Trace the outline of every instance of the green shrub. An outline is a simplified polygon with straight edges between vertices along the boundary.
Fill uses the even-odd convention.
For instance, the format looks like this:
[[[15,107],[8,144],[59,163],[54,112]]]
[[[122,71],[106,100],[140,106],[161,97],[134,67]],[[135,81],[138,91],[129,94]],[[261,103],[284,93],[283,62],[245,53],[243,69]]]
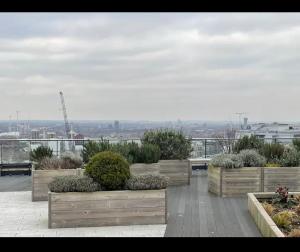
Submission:
[[[101,188],[99,184],[93,181],[93,179],[89,177],[85,176],[69,175],[71,176],[59,176],[54,178],[48,185],[49,191],[59,193],[64,192],[92,192],[101,190]]]
[[[239,155],[235,154],[221,154],[214,156],[211,161],[211,165],[215,167],[220,167],[232,169],[230,168],[240,168],[244,166],[243,162]]]
[[[266,163],[266,159],[257,152],[256,150],[252,149],[244,149],[246,150],[241,150],[239,154],[238,154],[244,164],[244,167],[264,167]]]
[[[56,157],[44,157],[38,164],[35,168],[37,170],[56,170],[61,169],[61,160]]]
[[[164,130],[150,131],[146,131],[142,139],[142,144],[150,144],[157,145],[160,149],[160,159],[164,160],[181,159],[187,159],[190,155],[192,150],[191,139],[186,139],[182,132],[178,132],[173,130],[166,129]]]
[[[290,148],[286,147],[284,151],[282,157],[280,161],[281,166],[286,167],[295,167],[299,166],[300,159],[299,152],[294,148]]]
[[[300,139],[293,139],[293,143],[292,141],[293,145],[297,151],[300,151]]]
[[[234,144],[233,149],[234,153],[238,153],[243,150],[248,149],[254,149],[259,150],[262,148],[263,144],[264,143],[262,139],[260,139],[256,136],[254,135],[249,136],[251,137],[245,136],[240,139]]]
[[[125,185],[126,180],[129,179],[130,175],[129,165],[125,158],[118,153],[116,153],[109,151],[104,151],[106,152],[101,152],[92,157],[85,169],[85,174],[91,177],[98,183],[106,190],[114,190],[123,189]]]
[[[101,139],[99,142],[89,140],[88,142],[84,143],[82,152],[81,153],[83,160],[84,163],[88,163],[91,157],[100,152],[106,151],[110,150],[110,146],[109,141],[102,138]]]
[[[142,175],[138,176],[133,176],[129,179],[126,182],[126,188],[130,190],[146,190],[165,189],[168,185],[168,180],[165,176],[157,175]]]
[[[264,143],[259,151],[259,153],[265,157],[268,163],[269,162],[278,163],[279,161],[282,157],[284,151],[284,147],[282,144],[278,143]]]
[[[30,158],[31,160],[39,163],[44,157],[50,157],[50,159],[53,155],[53,152],[51,148],[44,146],[40,146],[38,147],[34,150],[30,152]]]
[[[289,226],[292,222],[292,219],[294,216],[296,214],[291,211],[287,210],[284,211],[280,212],[274,215],[273,216],[272,218],[275,223],[278,227],[284,228],[288,228]]]
[[[159,161],[160,155],[160,150],[158,146],[156,145],[144,143],[140,148],[140,152],[138,162],[143,163],[156,163]]]
[[[64,169],[74,169],[81,168],[83,163],[81,158],[76,156],[74,153],[70,152],[66,152],[61,155],[61,168]]]
[[[110,150],[114,152],[116,152],[120,154],[124,157],[125,157],[127,161],[131,164],[136,163],[138,163],[138,161],[140,153],[140,149],[138,144],[132,141],[133,142],[126,143],[128,142],[124,142],[113,144],[111,145]]]

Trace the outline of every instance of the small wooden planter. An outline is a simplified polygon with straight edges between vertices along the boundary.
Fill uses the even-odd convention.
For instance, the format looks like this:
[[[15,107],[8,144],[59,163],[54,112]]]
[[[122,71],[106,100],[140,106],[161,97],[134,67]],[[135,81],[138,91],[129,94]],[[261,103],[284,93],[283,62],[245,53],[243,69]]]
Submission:
[[[159,163],[143,164],[145,163],[135,163],[137,164],[133,164],[130,166],[130,170],[131,174],[136,175],[146,175],[150,174],[155,175],[159,175],[160,173],[159,169],[160,167]]]
[[[52,181],[54,177],[58,176],[75,175],[81,175],[83,170],[84,169],[77,168],[79,169],[69,169],[49,170],[32,170],[32,201],[47,201],[48,199],[48,184]]]
[[[142,190],[132,191],[128,190],[120,191],[79,192],[55,193],[49,191],[48,212],[48,228],[54,228],[83,227],[97,227],[104,226],[127,225],[161,224],[167,224],[167,206],[166,189],[160,190]]]
[[[258,199],[269,198],[273,197],[276,193],[248,193],[248,209],[255,222],[259,229],[261,233],[264,237],[285,237],[285,236],[277,226],[275,223],[265,210],[261,204],[258,200]],[[300,193],[290,193],[288,194],[295,195],[300,194]]]
[[[169,185],[189,185],[190,183],[190,171],[191,173],[190,165],[190,161],[188,160],[159,160],[160,169],[160,174],[165,176],[169,178]]]

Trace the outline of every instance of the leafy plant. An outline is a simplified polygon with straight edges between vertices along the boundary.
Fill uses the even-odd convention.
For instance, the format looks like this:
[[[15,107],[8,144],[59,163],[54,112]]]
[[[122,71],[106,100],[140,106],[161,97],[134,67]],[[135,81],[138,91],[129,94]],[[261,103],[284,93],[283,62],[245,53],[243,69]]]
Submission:
[[[61,155],[61,165],[62,169],[74,169],[79,168],[81,167],[83,163],[82,164],[82,159],[74,154],[75,153],[70,152],[66,152]]]
[[[110,146],[109,141],[102,138],[101,139],[99,142],[89,140],[88,142],[84,143],[82,152],[81,153],[83,160],[84,163],[88,163],[91,157],[100,152],[110,150]]]
[[[128,142],[124,142],[113,144],[110,146],[110,150],[112,151],[120,154],[127,159],[127,160],[130,164],[137,163],[138,163],[138,161],[140,153],[140,149],[138,144],[132,141],[133,142],[126,143]]]
[[[234,145],[233,148],[234,153],[238,153],[243,150],[248,149],[253,149],[260,150],[262,147],[264,143],[262,139],[260,139],[256,136],[254,135],[249,136],[251,137],[245,136],[238,140],[237,141]]]
[[[300,229],[294,229],[289,233],[288,237],[300,237]]]
[[[279,204],[284,208],[289,208],[295,205],[297,205],[297,201],[293,198],[290,198],[288,192],[289,189],[286,187],[281,186],[277,188],[275,192],[276,194],[272,201],[273,204]]]
[[[142,145],[140,149],[140,152],[138,161],[141,163],[156,163],[159,161],[160,155],[160,149],[157,145],[149,144],[146,143]]]
[[[61,169],[61,160],[56,157],[44,157],[40,162],[35,168],[37,170],[56,170]]]
[[[300,216],[300,202],[295,208],[295,212]]]
[[[264,143],[259,151],[259,153],[265,157],[268,163],[269,162],[278,163],[278,162],[281,158],[283,154],[284,150],[284,146],[282,144],[278,143]]]
[[[275,209],[272,204],[270,204],[266,202],[262,203],[262,205],[265,210],[269,215],[270,216],[272,216],[273,212]]]
[[[283,153],[282,157],[280,161],[281,166],[286,167],[297,167],[299,164],[300,160],[300,156],[296,149],[294,148],[285,148],[284,152]]]
[[[165,129],[164,130],[150,131],[146,131],[142,139],[142,144],[151,144],[159,146],[160,150],[160,159],[164,160],[181,159],[187,159],[190,155],[192,150],[191,139],[187,139],[182,132],[178,132],[173,130]]]
[[[54,177],[54,178],[48,185],[49,191],[59,193],[64,192],[92,192],[101,190],[101,188],[99,184],[93,181],[93,179],[89,177],[85,176],[69,175],[71,176],[62,176]]]
[[[243,161],[244,167],[264,167],[266,163],[266,161],[264,157],[259,154],[256,150],[252,149],[244,149],[246,150],[241,150],[239,154],[238,155],[241,159]]]
[[[273,216],[272,218],[275,223],[278,227],[285,228],[289,228],[292,222],[292,219],[295,215],[295,213],[291,211],[286,210],[281,212],[280,212],[274,215]]]
[[[166,188],[168,184],[168,180],[165,176],[157,175],[141,175],[139,176],[133,176],[129,179],[127,180],[126,184],[126,188],[130,190],[149,190],[160,189],[164,189]]]
[[[39,163],[43,158],[47,157],[51,158],[53,156],[53,152],[51,148],[44,146],[40,146],[30,152],[30,158],[31,160]]]
[[[211,161],[211,165],[215,167],[232,168],[240,168],[244,166],[243,162],[239,155],[235,154],[220,154],[214,156]]]
[[[298,151],[300,151],[300,139],[293,139],[292,143],[293,143],[294,148]]]
[[[129,165],[125,158],[118,153],[116,153],[109,151],[104,151],[106,152],[101,152],[92,157],[85,169],[85,174],[89,176],[95,180],[98,183],[106,190],[114,190],[123,189],[125,185],[126,180],[130,178],[130,174]]]

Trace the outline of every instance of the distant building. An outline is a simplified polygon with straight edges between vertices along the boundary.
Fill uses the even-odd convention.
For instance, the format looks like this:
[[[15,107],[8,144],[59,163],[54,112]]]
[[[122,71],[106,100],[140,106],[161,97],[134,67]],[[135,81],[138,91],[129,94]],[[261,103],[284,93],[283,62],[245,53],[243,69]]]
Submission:
[[[119,130],[120,128],[120,124],[118,120],[114,121],[114,128],[115,130]]]
[[[31,138],[34,139],[40,139],[40,130],[36,129],[32,129],[31,132]]]
[[[74,138],[75,139],[82,139],[80,141],[76,140],[78,141],[75,141],[75,145],[83,145],[84,143],[83,138],[84,140],[84,135],[83,135],[79,133],[75,135]]]
[[[54,132],[47,132],[47,139],[51,139],[56,138],[56,133]]]
[[[286,143],[291,143],[293,138],[296,137],[300,137],[300,125],[293,125],[282,123],[276,123],[278,122],[270,123],[258,123],[249,125],[248,126],[247,121],[244,120],[244,124],[241,130],[239,130],[236,134],[236,138],[240,138],[247,135],[248,136],[254,135],[260,138],[265,140],[267,142],[271,142],[275,140],[279,142]]]

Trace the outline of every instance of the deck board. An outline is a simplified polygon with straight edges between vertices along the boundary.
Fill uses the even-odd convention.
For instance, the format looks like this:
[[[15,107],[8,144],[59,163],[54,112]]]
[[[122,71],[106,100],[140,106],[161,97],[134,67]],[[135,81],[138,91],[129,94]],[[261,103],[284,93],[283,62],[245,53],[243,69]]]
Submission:
[[[168,202],[169,218],[165,234],[165,237],[261,237],[261,235],[250,215],[247,209],[247,197],[224,198],[216,196],[208,192],[207,181],[207,177],[203,176],[191,176],[191,182],[190,186],[182,186],[170,187],[167,189],[168,197]]]

